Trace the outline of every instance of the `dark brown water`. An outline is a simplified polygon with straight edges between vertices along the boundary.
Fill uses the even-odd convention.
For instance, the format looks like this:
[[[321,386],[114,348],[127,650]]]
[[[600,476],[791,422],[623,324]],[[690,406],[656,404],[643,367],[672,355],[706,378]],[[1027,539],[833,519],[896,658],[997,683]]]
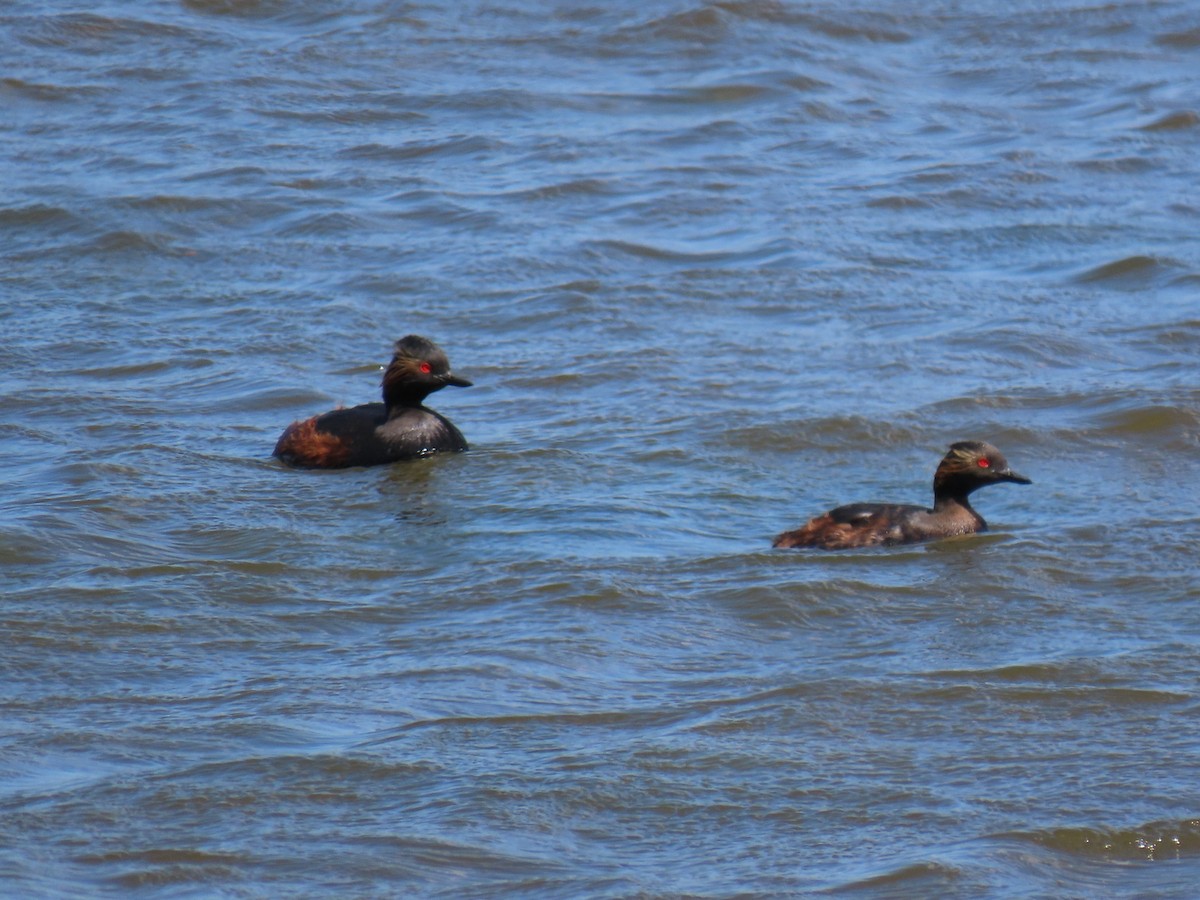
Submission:
[[[1200,881],[1200,502],[1200,6],[1194,3],[572,3],[188,2],[15,3],[0,8],[0,479],[0,888],[11,897],[738,896],[1192,898]],[[432,398],[474,444],[466,455],[336,474],[286,471],[267,456],[288,421],[375,397],[392,340],[411,331],[434,337],[476,387]],[[994,441],[1035,484],[977,494],[992,534],[920,547],[829,555],[769,551],[771,536],[836,503],[875,499],[922,502],[946,444],[966,437]]]

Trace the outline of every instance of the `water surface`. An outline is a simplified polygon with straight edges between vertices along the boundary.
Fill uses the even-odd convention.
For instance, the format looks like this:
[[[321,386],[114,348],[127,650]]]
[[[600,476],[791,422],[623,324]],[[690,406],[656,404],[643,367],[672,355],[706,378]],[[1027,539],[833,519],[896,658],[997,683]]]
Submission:
[[[17,0],[1,11],[0,450],[4,457],[0,526],[0,883],[11,896],[533,896],[1192,897],[1200,880],[1200,617],[1196,554],[1200,492],[1199,7],[1187,2],[1088,4],[677,2],[585,5],[511,0],[458,4],[197,0],[50,6]],[[431,398],[473,442],[468,454],[334,474],[289,471],[268,458],[280,430],[296,417],[374,399],[392,341],[408,332],[432,336],[476,387]],[[835,554],[770,551],[772,536],[837,503],[874,499],[921,502],[947,443],[990,439],[1036,484],[977,495],[992,533],[928,546]]]

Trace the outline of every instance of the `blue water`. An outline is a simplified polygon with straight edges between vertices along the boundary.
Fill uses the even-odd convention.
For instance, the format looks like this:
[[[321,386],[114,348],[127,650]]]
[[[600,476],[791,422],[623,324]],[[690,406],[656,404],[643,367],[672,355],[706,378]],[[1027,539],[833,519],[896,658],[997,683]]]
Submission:
[[[739,2],[385,4],[211,0],[45,5],[16,0],[0,10],[0,481],[0,888],[13,897],[741,896],[1192,898],[1200,881],[1200,651],[1200,392],[1199,5],[1187,2],[874,4]],[[304,473],[268,456],[289,421],[373,399],[393,340],[410,332],[432,337],[474,386],[430,398],[472,442],[470,453],[378,468]],[[831,554],[771,551],[771,537],[840,502],[923,502],[947,443],[989,439],[1035,484],[976,494],[991,533],[916,547]]]

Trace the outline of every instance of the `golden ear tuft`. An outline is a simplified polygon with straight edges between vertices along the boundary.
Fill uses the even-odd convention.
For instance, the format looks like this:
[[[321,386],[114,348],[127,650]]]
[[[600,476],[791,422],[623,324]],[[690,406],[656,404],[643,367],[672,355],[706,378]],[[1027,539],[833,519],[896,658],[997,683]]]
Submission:
[[[951,446],[950,455],[956,460],[965,463],[970,463],[975,457],[975,451],[965,446],[959,445]]]

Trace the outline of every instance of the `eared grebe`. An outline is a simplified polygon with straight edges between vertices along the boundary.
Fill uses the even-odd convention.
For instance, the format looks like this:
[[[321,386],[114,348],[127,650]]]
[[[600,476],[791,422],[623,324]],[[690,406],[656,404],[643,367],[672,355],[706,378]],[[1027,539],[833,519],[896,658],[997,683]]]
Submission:
[[[839,507],[813,519],[801,528],[778,535],[772,545],[778,548],[809,547],[840,549],[909,543],[951,536],[985,531],[987,527],[983,518],[969,505],[968,494],[989,484],[1004,482],[1031,484],[1031,480],[1013,471],[1000,451],[986,442],[966,441],[952,444],[934,475],[934,506],[928,509],[915,505],[863,503]]]
[[[383,402],[338,409],[290,425],[277,442],[273,454],[289,465],[308,468],[335,468],[376,465],[443,452],[463,451],[469,448],[462,434],[448,419],[421,404],[428,395],[448,385],[467,387],[473,383],[452,374],[446,353],[425,337],[410,335],[396,341],[393,358],[382,378]]]

